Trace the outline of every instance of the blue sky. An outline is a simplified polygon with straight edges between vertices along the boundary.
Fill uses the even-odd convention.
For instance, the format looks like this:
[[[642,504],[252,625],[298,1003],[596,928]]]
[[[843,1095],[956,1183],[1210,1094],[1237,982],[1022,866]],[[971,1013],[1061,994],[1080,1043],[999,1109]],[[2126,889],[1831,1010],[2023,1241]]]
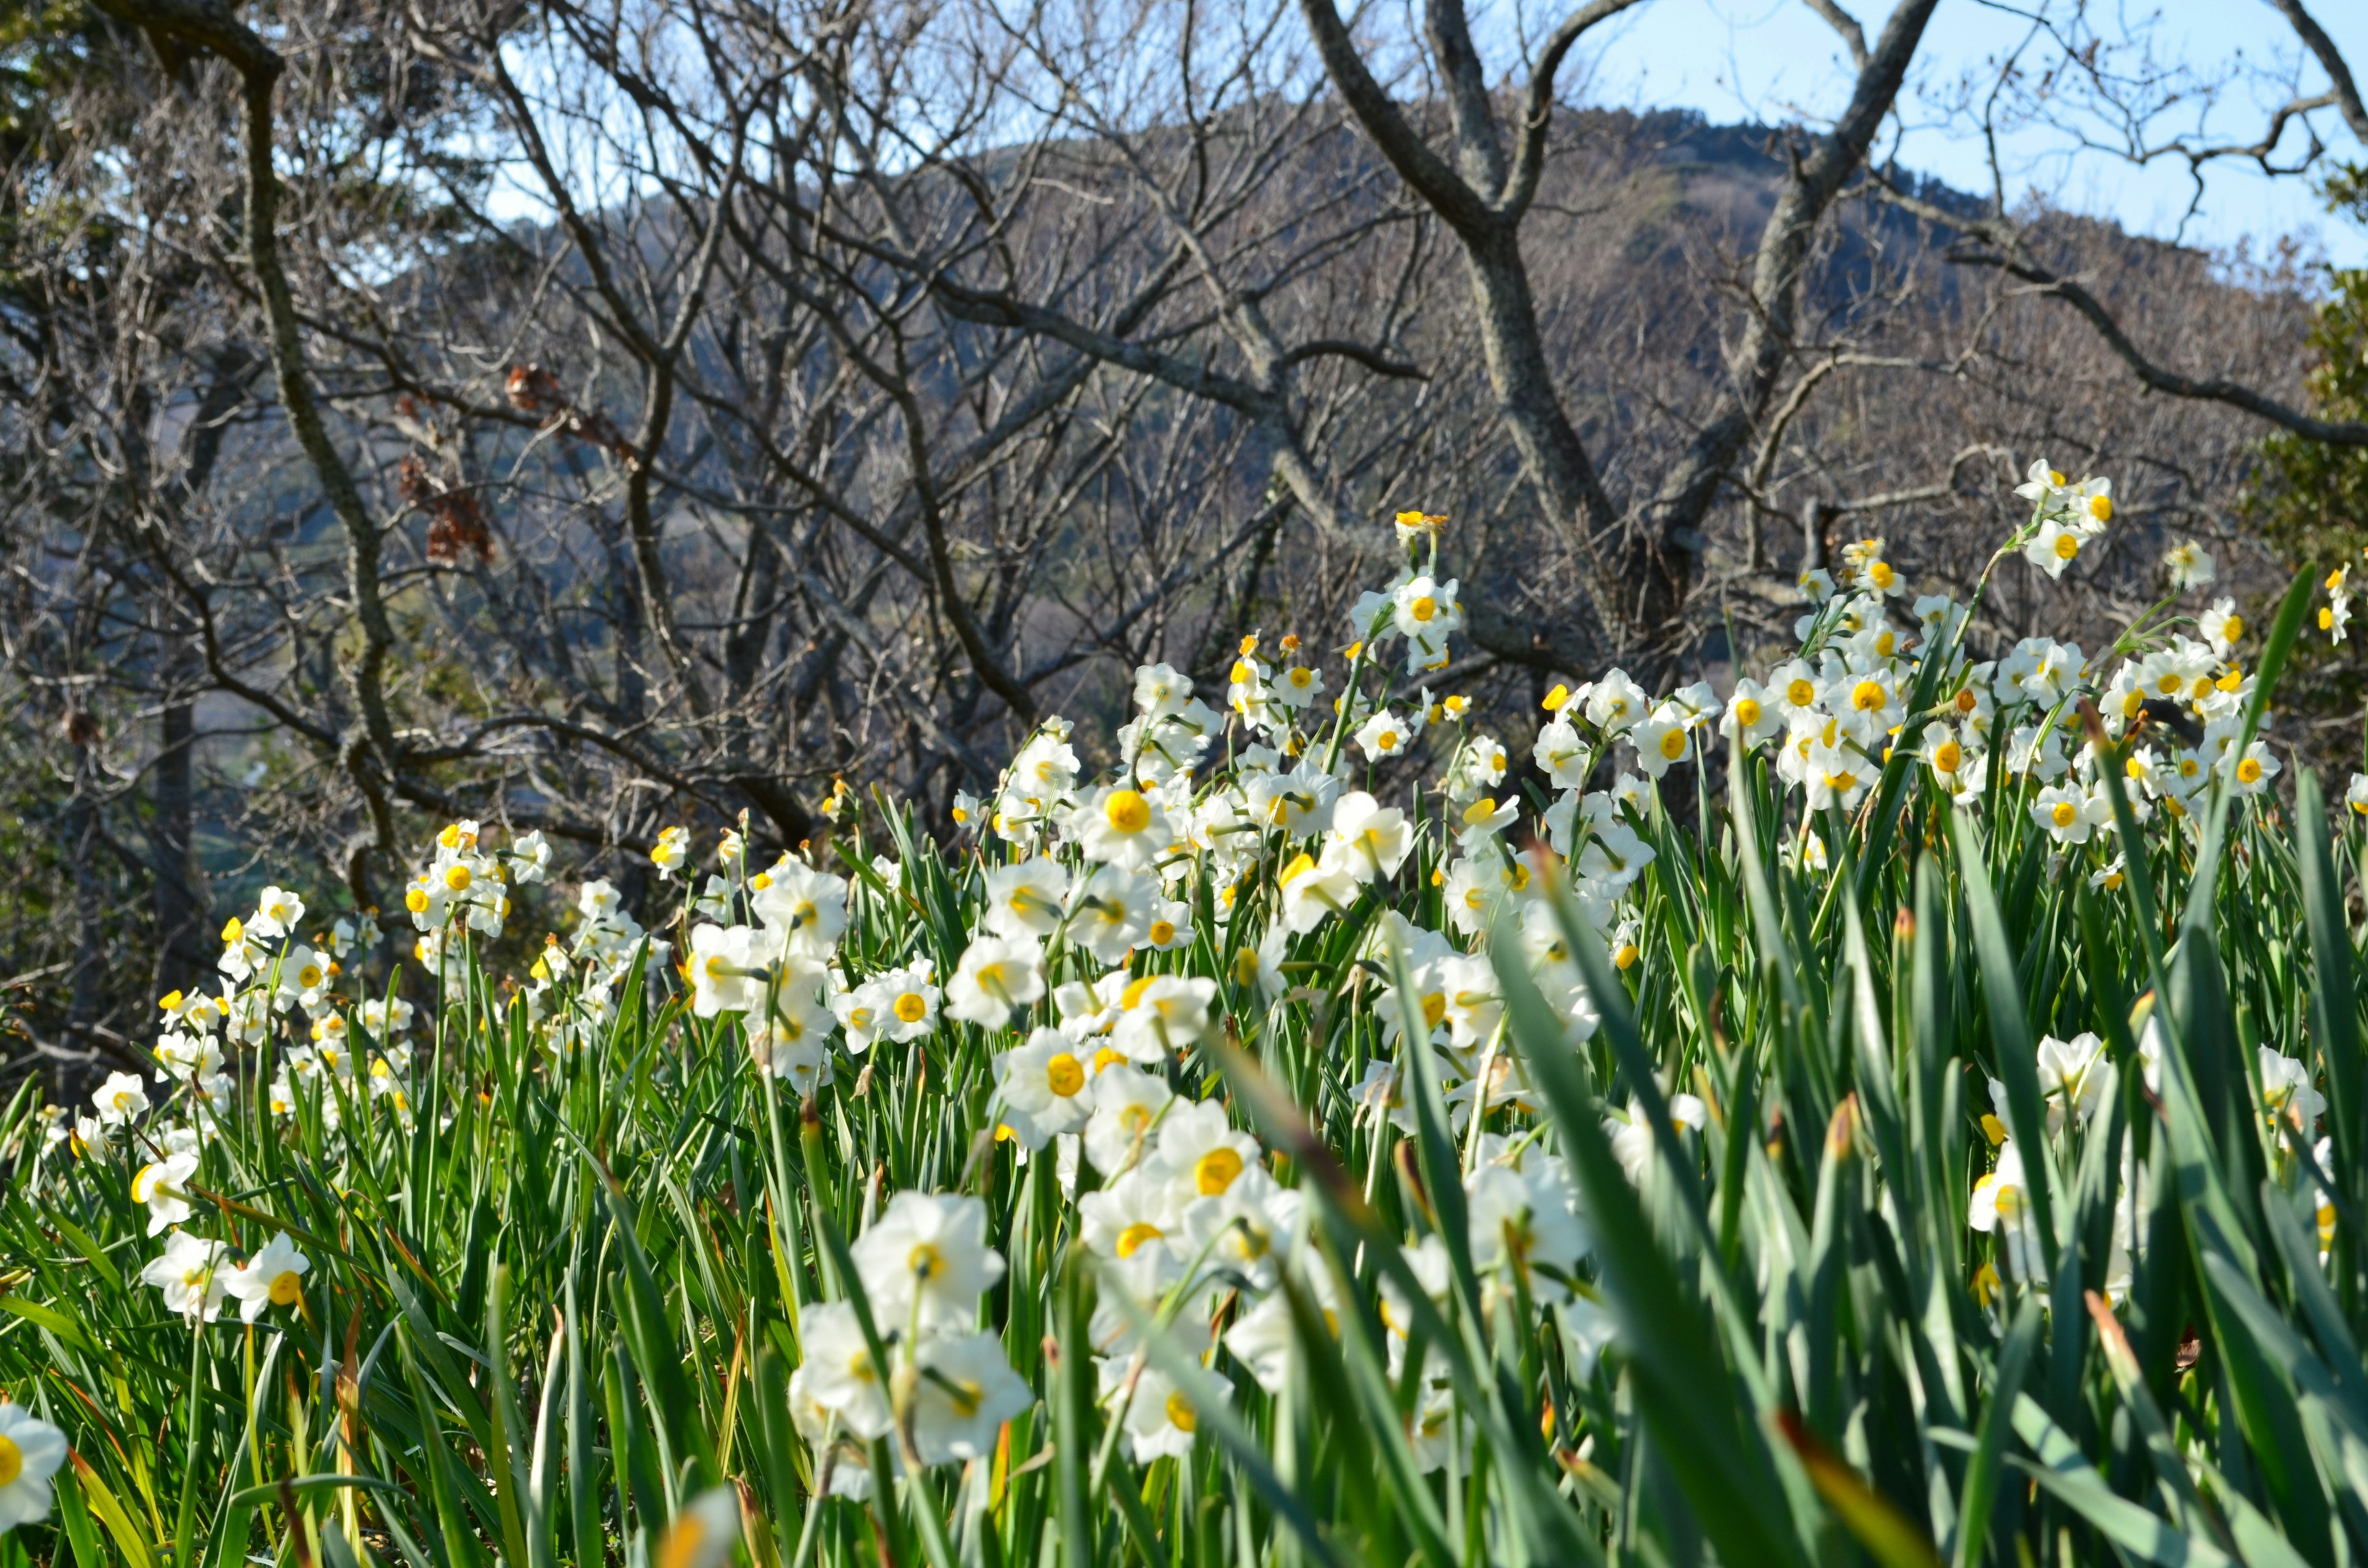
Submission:
[[[1696,108],[1715,121],[1829,115],[1846,99],[1850,77],[1840,39],[1800,0],[1648,0],[1637,12],[1604,28],[1596,45],[1588,97],[1611,106]],[[1938,123],[1945,90],[1966,73],[1979,74],[2022,39],[2028,26],[2009,6],[1975,0],[1941,0],[1912,80],[1922,89],[1902,100],[1909,127],[1900,162],[1979,192],[1990,186],[1977,139]],[[2130,229],[2166,238],[2176,233],[2193,190],[2183,163],[2142,169],[2094,152],[2066,157],[2064,138],[2031,130],[2012,138],[2004,148],[2009,200],[2034,190],[2057,205],[2118,219]],[[2227,159],[2208,176],[2204,203],[2183,237],[2215,250],[2283,234],[2309,234],[2317,251],[2338,265],[2368,266],[2368,230],[2327,213],[2302,180],[2269,180]],[[2303,57],[2286,24],[2264,0],[2170,0],[2155,6],[2100,0],[2095,8],[2112,25],[2152,22],[2156,55],[2207,73],[2234,61],[2275,70]],[[2313,0],[2312,14],[2344,50],[2356,76],[2368,76],[2368,4],[2361,0]],[[2269,92],[2243,83],[2212,122],[2216,140],[2251,143],[2267,125]],[[2321,111],[2322,134],[2335,153],[2368,164],[2368,156],[2330,111]],[[1873,41],[1888,9],[1875,0],[1841,0]],[[2305,92],[2323,90],[2326,79],[2312,61],[2303,77]],[[2298,151],[2305,141],[2297,128],[2285,144]]]

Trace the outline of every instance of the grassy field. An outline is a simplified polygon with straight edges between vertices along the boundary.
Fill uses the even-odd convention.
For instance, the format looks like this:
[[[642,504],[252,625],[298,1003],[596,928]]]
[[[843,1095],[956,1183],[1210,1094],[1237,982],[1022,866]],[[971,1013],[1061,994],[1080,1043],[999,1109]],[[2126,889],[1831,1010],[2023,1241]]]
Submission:
[[[667,905],[631,912],[595,881],[528,974],[496,975],[479,958],[550,850],[458,823],[423,850],[395,940],[276,888],[225,932],[222,971],[166,998],[151,1074],[111,1077],[87,1104],[9,1109],[0,1283],[0,1563],[530,1565],[1315,1563],[2337,1563],[2368,1551],[2368,1117],[2355,972],[2366,786],[2331,805],[2260,739],[2279,668],[2298,635],[2340,631],[2345,585],[2307,575],[2256,630],[2171,562],[2175,592],[2100,653],[2029,642],[1977,665],[1958,646],[1972,607],[1909,597],[1872,540],[1809,593],[1800,659],[1730,692],[1648,693],[1616,671],[1552,696],[1536,738],[1500,743],[1424,680],[1452,646],[1456,585],[1434,578],[1437,521],[1408,514],[1406,575],[1362,602],[1348,649],[1245,644],[1222,710],[1162,665],[1142,671],[1118,768],[1093,775],[1057,722],[1028,741],[998,790],[928,834],[895,802],[842,792],[811,856],[752,865],[736,835],[660,844]],[[2106,491],[2041,472],[1995,570],[2061,570],[2110,520]]]

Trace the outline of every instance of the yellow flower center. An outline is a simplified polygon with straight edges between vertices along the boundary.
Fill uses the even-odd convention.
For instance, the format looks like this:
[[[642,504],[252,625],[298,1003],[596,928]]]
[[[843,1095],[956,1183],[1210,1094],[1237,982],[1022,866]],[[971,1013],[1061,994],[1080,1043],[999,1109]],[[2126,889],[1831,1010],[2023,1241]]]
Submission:
[[[894,1015],[903,1022],[908,1024],[919,1022],[927,1014],[927,1001],[918,992],[905,992],[898,996],[894,1005]]]
[[[2077,536],[2066,533],[2057,536],[2053,547],[2054,552],[2059,560],[2068,562],[2075,558],[2080,547],[2080,542]]]
[[[1933,756],[1933,766],[1937,771],[1945,774],[1953,774],[1963,763],[1963,749],[1956,741],[1943,741],[1935,750]]]
[[[1144,1222],[1138,1222],[1128,1226],[1121,1233],[1115,1244],[1118,1256],[1121,1260],[1129,1258],[1144,1244],[1161,1239],[1164,1233],[1158,1227]]]
[[[858,1029],[866,1029],[871,1027],[873,1016],[871,1009],[858,1006],[850,1008],[848,1021],[851,1028]]]
[[[1151,923],[1147,935],[1155,946],[1165,947],[1173,942],[1176,936],[1176,927],[1172,922],[1161,918]]]
[[[1118,831],[1130,834],[1144,832],[1148,826],[1152,818],[1149,803],[1140,792],[1129,789],[1113,791],[1105,803],[1105,816],[1110,826]]]
[[[2052,809],[2051,816],[2055,827],[2068,829],[2077,821],[2078,813],[2075,806],[2067,801],[2060,801]]]
[[[465,891],[471,884],[473,876],[466,865],[456,863],[448,869],[444,879],[449,888],[455,892]]]
[[[273,1280],[268,1292],[269,1299],[274,1304],[282,1306],[293,1304],[301,1295],[301,1276],[293,1270],[280,1272]]]
[[[1978,708],[1978,695],[1969,687],[1959,692],[1955,699],[1955,708],[1962,713],[1972,713]]]
[[[1761,707],[1756,700],[1748,698],[1742,698],[1736,702],[1734,711],[1738,724],[1747,728],[1758,724],[1761,717]]]
[[[306,964],[300,969],[298,976],[300,985],[306,989],[317,987],[321,983],[324,977],[321,970],[317,964]]]
[[[1658,744],[1658,749],[1665,758],[1670,761],[1677,761],[1684,755],[1687,744],[1684,730],[1678,728],[1672,728],[1662,735]]]
[[[21,1451],[14,1440],[0,1434],[0,1488],[14,1483],[22,1471],[23,1462]]]
[[[1241,1155],[1230,1146],[1220,1146],[1203,1154],[1193,1166],[1196,1187],[1201,1194],[1212,1197],[1222,1195],[1242,1173],[1245,1165]]]
[[[1793,707],[1807,707],[1814,701],[1816,693],[1814,684],[1804,677],[1793,680],[1786,688],[1786,701]]]
[[[1876,711],[1884,707],[1886,699],[1884,688],[1880,683],[1871,678],[1860,682],[1853,689],[1851,699],[1853,708],[1861,711]]]
[[[1868,579],[1878,590],[1888,590],[1896,579],[1896,574],[1887,562],[1877,561],[1868,568]]]
[[[1447,1007],[1447,1000],[1443,993],[1434,993],[1426,995],[1421,999],[1422,1013],[1427,1025],[1433,1028],[1437,1027],[1443,1017]]]
[[[2232,644],[2243,636],[2245,624],[2241,617],[2232,614],[2225,618],[2223,624],[2222,640]]]
[[[408,890],[405,896],[406,907],[414,914],[426,913],[429,903],[429,897],[424,889],[415,886]]]
[[[2259,760],[2248,756],[2240,761],[2237,768],[2237,777],[2240,782],[2247,784],[2257,782],[2262,776],[2262,767]]]
[[[1296,667],[1290,671],[1288,677],[1293,687],[1304,689],[1309,686],[1314,673],[1306,667]]]
[[[1171,1424],[1180,1430],[1189,1433],[1196,1431],[1197,1414],[1193,1405],[1181,1391],[1174,1391],[1168,1396],[1165,1404],[1166,1413]]]
[[[1427,623],[1435,618],[1438,608],[1436,599],[1429,596],[1422,596],[1416,598],[1409,607],[1410,614],[1419,622]]]
[[[924,1242],[914,1246],[908,1254],[907,1267],[916,1278],[926,1281],[943,1271],[946,1266],[946,1260],[940,1249],[933,1243]]]
[[[1384,729],[1376,737],[1376,748],[1384,752],[1392,750],[1398,743],[1399,736],[1394,730]]]
[[[1613,961],[1618,969],[1624,971],[1633,966],[1640,957],[1638,948],[1633,943],[1622,943],[1614,955]]]
[[[1047,1062],[1045,1072],[1047,1085],[1054,1095],[1064,1098],[1072,1096],[1080,1091],[1086,1082],[1084,1068],[1075,1056],[1067,1053],[1056,1053]]]
[[[2112,514],[2112,504],[2109,495],[2100,494],[2089,498],[2088,509],[2092,517],[2100,523],[2109,522]]]

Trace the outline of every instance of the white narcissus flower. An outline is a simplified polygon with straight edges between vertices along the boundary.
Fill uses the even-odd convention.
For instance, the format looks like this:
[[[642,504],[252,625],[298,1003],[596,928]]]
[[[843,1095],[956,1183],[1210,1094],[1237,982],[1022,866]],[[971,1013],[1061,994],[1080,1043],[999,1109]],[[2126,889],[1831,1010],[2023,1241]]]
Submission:
[[[1161,1290],[1181,1277],[1182,1205],[1162,1172],[1138,1164],[1077,1200],[1082,1239],[1090,1252],[1115,1262],[1131,1262],[1148,1249],[1177,1264],[1167,1276],[1152,1281]]]
[[[851,1249],[877,1324],[905,1325],[909,1320],[924,1329],[966,1324],[973,1318],[980,1296],[1005,1274],[1002,1255],[986,1244],[987,1214],[979,1198],[906,1191],[897,1195]]]
[[[787,1080],[803,1096],[832,1081],[832,1062],[826,1041],[837,1018],[823,995],[826,974],[817,966],[791,960],[785,966],[759,1018],[750,1020],[746,1040],[759,1074]]]
[[[1656,1137],[1641,1102],[1632,1098],[1625,1119],[1607,1116],[1604,1129],[1611,1142],[1615,1155],[1632,1183],[1642,1183],[1651,1160]],[[1698,1096],[1681,1093],[1669,1096],[1668,1106],[1671,1123],[1700,1132],[1706,1123],[1706,1106]]]
[[[761,922],[783,937],[788,953],[820,960],[830,958],[846,928],[848,885],[843,879],[813,869],[787,854],[766,872],[751,880],[751,908]]]
[[[817,1469],[815,1483],[826,1495],[846,1497],[859,1503],[869,1501],[872,1484],[864,1448],[846,1423],[814,1398],[813,1389],[815,1380],[811,1360],[791,1371],[785,1392],[795,1428],[813,1452]],[[808,1307],[806,1312],[821,1311],[820,1307]]]
[[[780,957],[780,934],[772,929],[742,926],[723,926],[702,925],[691,930],[689,969],[693,990],[693,1012],[699,1017],[712,1017],[723,1012],[746,1012],[760,1006]]]
[[[1127,1066],[1097,1071],[1092,1080],[1093,1109],[1084,1134],[1084,1154],[1094,1169],[1107,1178],[1119,1176],[1154,1146],[1156,1127],[1174,1095],[1162,1078]]]
[[[1110,1030],[1110,1046],[1131,1060],[1146,1065],[1163,1062],[1206,1040],[1213,1024],[1217,986],[1214,981],[1201,977],[1155,975],[1136,979],[1121,993],[1119,1014]]]
[[[1258,1160],[1259,1149],[1254,1138],[1231,1127],[1222,1104],[1213,1099],[1201,1102],[1179,1101],[1170,1107],[1159,1128],[1156,1156],[1159,1165],[1179,1199],[1221,1196]]]
[[[1372,715],[1355,732],[1354,739],[1369,761],[1380,762],[1403,754],[1409,739],[1409,725],[1385,707]]]
[[[1102,790],[1068,816],[1067,830],[1087,859],[1137,871],[1149,869],[1178,837],[1156,796],[1132,788],[1110,788]]]
[[[1452,579],[1441,584],[1429,575],[1418,575],[1401,585],[1392,595],[1393,628],[1410,639],[1435,639],[1461,624],[1463,615],[1455,599],[1459,584]]]
[[[2355,772],[2351,777],[2345,796],[2345,804],[2355,816],[2368,817],[2368,775]]]
[[[2111,803],[2100,792],[2094,793],[2083,789],[2051,785],[2042,789],[2029,809],[2032,818],[2059,846],[2086,843],[2092,834],[2112,822]]]
[[[1810,749],[1806,778],[1808,805],[1815,812],[1835,805],[1846,812],[1854,810],[1878,770],[1861,749],[1846,738],[1834,744],[1815,744]]]
[[[848,1051],[860,1054],[877,1039],[904,1044],[927,1036],[935,1027],[941,993],[932,982],[931,960],[921,956],[910,967],[884,971],[851,990],[832,997],[832,1009],[843,1027]]]
[[[1067,741],[1067,729],[1048,724],[1034,735],[1013,760],[1006,797],[1051,801],[1067,792],[1075,784],[1080,769],[1079,760]]]
[[[976,937],[965,949],[945,990],[945,1011],[949,1017],[991,1029],[1005,1027],[1014,1009],[1027,1006],[1043,997],[1042,949],[1035,941],[993,937]]]
[[[733,1546],[743,1538],[743,1524],[739,1489],[734,1484],[713,1486],[685,1501],[651,1553],[651,1560],[670,1568],[722,1568],[731,1558]]]
[[[1649,709],[1649,696],[1622,670],[1615,667],[1591,687],[1584,711],[1588,722],[1608,738],[1619,735],[1646,720]]]
[[[1967,1208],[1970,1229],[1997,1236],[2008,1274],[2032,1283],[2046,1278],[2044,1247],[2036,1231],[2022,1157],[2015,1142],[2009,1138],[1998,1147],[1995,1168],[1977,1180]]]
[[[552,853],[551,847],[541,830],[533,830],[515,840],[509,852],[515,880],[522,886],[542,882],[546,878]]]
[[[1545,1170],[1527,1173],[1492,1161],[1482,1165],[1465,1180],[1473,1268],[1483,1275],[1505,1271],[1518,1274],[1533,1298],[1551,1304],[1567,1295],[1567,1284],[1589,1247],[1586,1230],[1569,1208],[1566,1188]],[[1501,1278],[1491,1282],[1493,1290],[1510,1290],[1512,1282]]]
[[[690,855],[689,837],[687,828],[677,825],[662,830],[650,853],[651,863],[660,873],[662,879],[670,881],[674,873],[687,862]]]
[[[2044,522],[2023,550],[2025,559],[2046,573],[2053,579],[2060,578],[2064,570],[2078,557],[2085,537],[2081,530],[2058,518],[2052,517]]]
[[[2037,1048],[2037,1075],[2048,1106],[2051,1132],[2062,1129],[2067,1110],[2083,1122],[2097,1109],[2111,1073],[2100,1037],[2085,1031],[2068,1040],[2044,1036]]]
[[[149,1217],[146,1233],[154,1237],[189,1217],[192,1211],[185,1184],[196,1175],[199,1161],[194,1150],[169,1153],[164,1159],[145,1165],[132,1178],[130,1193],[133,1201],[146,1206]]]
[[[1308,666],[1294,665],[1279,672],[1269,687],[1269,693],[1274,700],[1290,709],[1304,709],[1326,688],[1322,672]]]
[[[1159,899],[1155,902],[1149,925],[1135,945],[1138,949],[1170,951],[1190,947],[1195,939],[1190,905],[1180,901]]]
[[[1040,1149],[1053,1136],[1081,1129],[1090,1112],[1087,1068],[1076,1053],[1078,1045],[1058,1029],[1040,1027],[1023,1046],[994,1055],[993,1069],[1004,1109],[1004,1121],[1029,1150]]]
[[[302,1299],[303,1276],[311,1269],[310,1262],[285,1233],[277,1233],[240,1267],[230,1271],[224,1282],[228,1294],[239,1301],[242,1320],[251,1324],[272,1305],[291,1306]]]
[[[994,1450],[1001,1426],[1034,1404],[1033,1393],[1010,1368],[997,1335],[982,1332],[962,1336],[936,1338],[924,1342],[914,1355],[916,1371],[912,1413],[913,1440],[917,1456],[925,1466],[984,1458]]]
[[[1280,872],[1284,923],[1293,934],[1313,930],[1332,915],[1343,912],[1359,895],[1359,884],[1347,869],[1339,866],[1321,864],[1304,851]]]
[[[1534,763],[1556,790],[1574,790],[1583,788],[1592,757],[1591,751],[1564,712],[1558,711],[1556,717],[1540,730],[1532,752]]]
[[[1630,737],[1639,764],[1649,777],[1656,780],[1662,778],[1671,765],[1685,760],[1689,754],[1689,715],[1673,704],[1664,703],[1635,727]]]
[[[2213,557],[2192,540],[2182,540],[2169,548],[2164,558],[2165,570],[2173,594],[2182,594],[2210,584],[2216,578],[2216,567]]]
[[[1372,796],[1360,790],[1342,795],[1334,807],[1330,839],[1341,848],[1340,863],[1360,883],[1394,877],[1413,847],[1413,831],[1401,809],[1383,806]]]
[[[302,921],[306,906],[294,892],[274,886],[267,886],[259,897],[256,913],[245,925],[249,936],[264,940],[276,940],[291,935]]]
[[[1299,1192],[1281,1187],[1262,1167],[1252,1165],[1221,1195],[1196,1198],[1182,1207],[1184,1243],[1190,1254],[1259,1290],[1271,1288],[1299,1217],[1304,1199]]]
[[[2234,598],[2225,597],[2215,600],[2199,619],[2198,626],[2203,636],[2211,645],[2214,653],[2224,659],[2230,656],[2236,644],[2245,634],[2245,621],[2236,611]]]
[[[1755,748],[1779,732],[1784,725],[1782,707],[1765,687],[1748,677],[1738,680],[1720,722],[1720,734],[1731,740],[1739,738],[1747,750]]]
[[[1982,759],[1967,746],[1954,727],[1945,722],[1935,722],[1928,729],[1924,737],[1924,758],[1935,775],[1953,792],[1963,787],[1959,777],[1968,771],[1969,764],[1978,764]]]
[[[1288,772],[1266,772],[1251,778],[1246,791],[1250,815],[1262,827],[1281,829],[1293,838],[1323,834],[1331,825],[1335,803],[1339,792],[1339,779],[1304,760]]]
[[[1133,702],[1138,712],[1147,717],[1159,717],[1181,711],[1193,696],[1190,681],[1168,664],[1159,663],[1138,666],[1133,680]]]
[[[981,918],[986,931],[1016,941],[1051,936],[1064,917],[1071,882],[1069,869],[1055,860],[1041,856],[1016,864],[989,868],[985,878],[985,904]]]
[[[52,1478],[67,1459],[68,1444],[60,1430],[13,1402],[0,1401],[0,1535],[19,1526],[37,1524],[47,1518],[52,1503]]]
[[[1256,1306],[1239,1315],[1223,1337],[1226,1349],[1251,1372],[1253,1379],[1269,1394],[1279,1396],[1284,1392],[1289,1362],[1296,1345],[1296,1327],[1288,1298],[1279,1290],[1267,1295]]]
[[[2244,795],[2256,795],[2264,791],[2282,770],[2282,766],[2269,751],[2266,743],[2255,740],[2240,756],[2231,747],[2224,756],[2220,767],[2233,781],[2237,793]]]
[[[1198,1405],[1160,1369],[1146,1367],[1135,1381],[1124,1423],[1133,1460],[1142,1465],[1161,1458],[1185,1459],[1192,1452],[1199,1419]],[[1222,1387],[1214,1378],[1201,1380],[1210,1393]]]
[[[144,1267],[140,1277],[142,1282],[160,1289],[167,1311],[208,1323],[214,1321],[226,1296],[230,1268],[222,1244],[176,1230],[168,1236],[164,1253]]]
[[[2035,507],[2045,509],[2060,508],[2069,483],[2065,474],[2055,469],[2043,458],[2033,460],[2027,471],[2025,483],[2017,486],[2013,492],[2017,496],[2032,502]]]
[[[1156,881],[1117,863],[1100,865],[1078,884],[1071,896],[1067,932],[1070,941],[1107,966],[1123,963],[1128,954],[1149,929],[1157,891]]]
[[[2266,1046],[2257,1048],[2257,1057],[2265,1107],[2270,1116],[2285,1129],[2308,1134],[2314,1130],[2328,1103],[2313,1085],[2309,1068],[2305,1062],[2283,1055]]]
[[[151,1104],[139,1075],[120,1071],[111,1073],[92,1096],[100,1126],[109,1128],[129,1124],[145,1113]]]
[[[799,1333],[804,1358],[801,1367],[806,1394],[821,1408],[837,1416],[845,1429],[866,1442],[886,1436],[894,1425],[885,1369],[875,1365],[852,1306],[841,1301],[810,1305],[799,1314]],[[871,1303],[877,1324],[881,1306],[876,1297]]]

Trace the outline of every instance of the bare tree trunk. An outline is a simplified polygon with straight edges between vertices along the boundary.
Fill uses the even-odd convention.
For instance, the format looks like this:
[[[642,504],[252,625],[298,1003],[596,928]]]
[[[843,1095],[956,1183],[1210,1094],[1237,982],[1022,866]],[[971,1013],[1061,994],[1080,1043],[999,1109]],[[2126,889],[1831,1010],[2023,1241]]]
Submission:
[[[64,819],[64,833],[74,865],[74,915],[77,940],[70,975],[70,1003],[57,1070],[57,1090],[62,1103],[77,1098],[86,1091],[97,1052],[97,1034],[107,961],[104,927],[105,889],[96,867],[102,853],[92,764],[87,747],[78,747],[74,791]]]
[[[180,697],[167,703],[162,716],[161,744],[152,783],[152,900],[156,930],[155,977],[159,991],[186,984],[189,977],[202,971],[205,958],[201,935],[203,915],[193,853],[195,712],[193,701]]]

